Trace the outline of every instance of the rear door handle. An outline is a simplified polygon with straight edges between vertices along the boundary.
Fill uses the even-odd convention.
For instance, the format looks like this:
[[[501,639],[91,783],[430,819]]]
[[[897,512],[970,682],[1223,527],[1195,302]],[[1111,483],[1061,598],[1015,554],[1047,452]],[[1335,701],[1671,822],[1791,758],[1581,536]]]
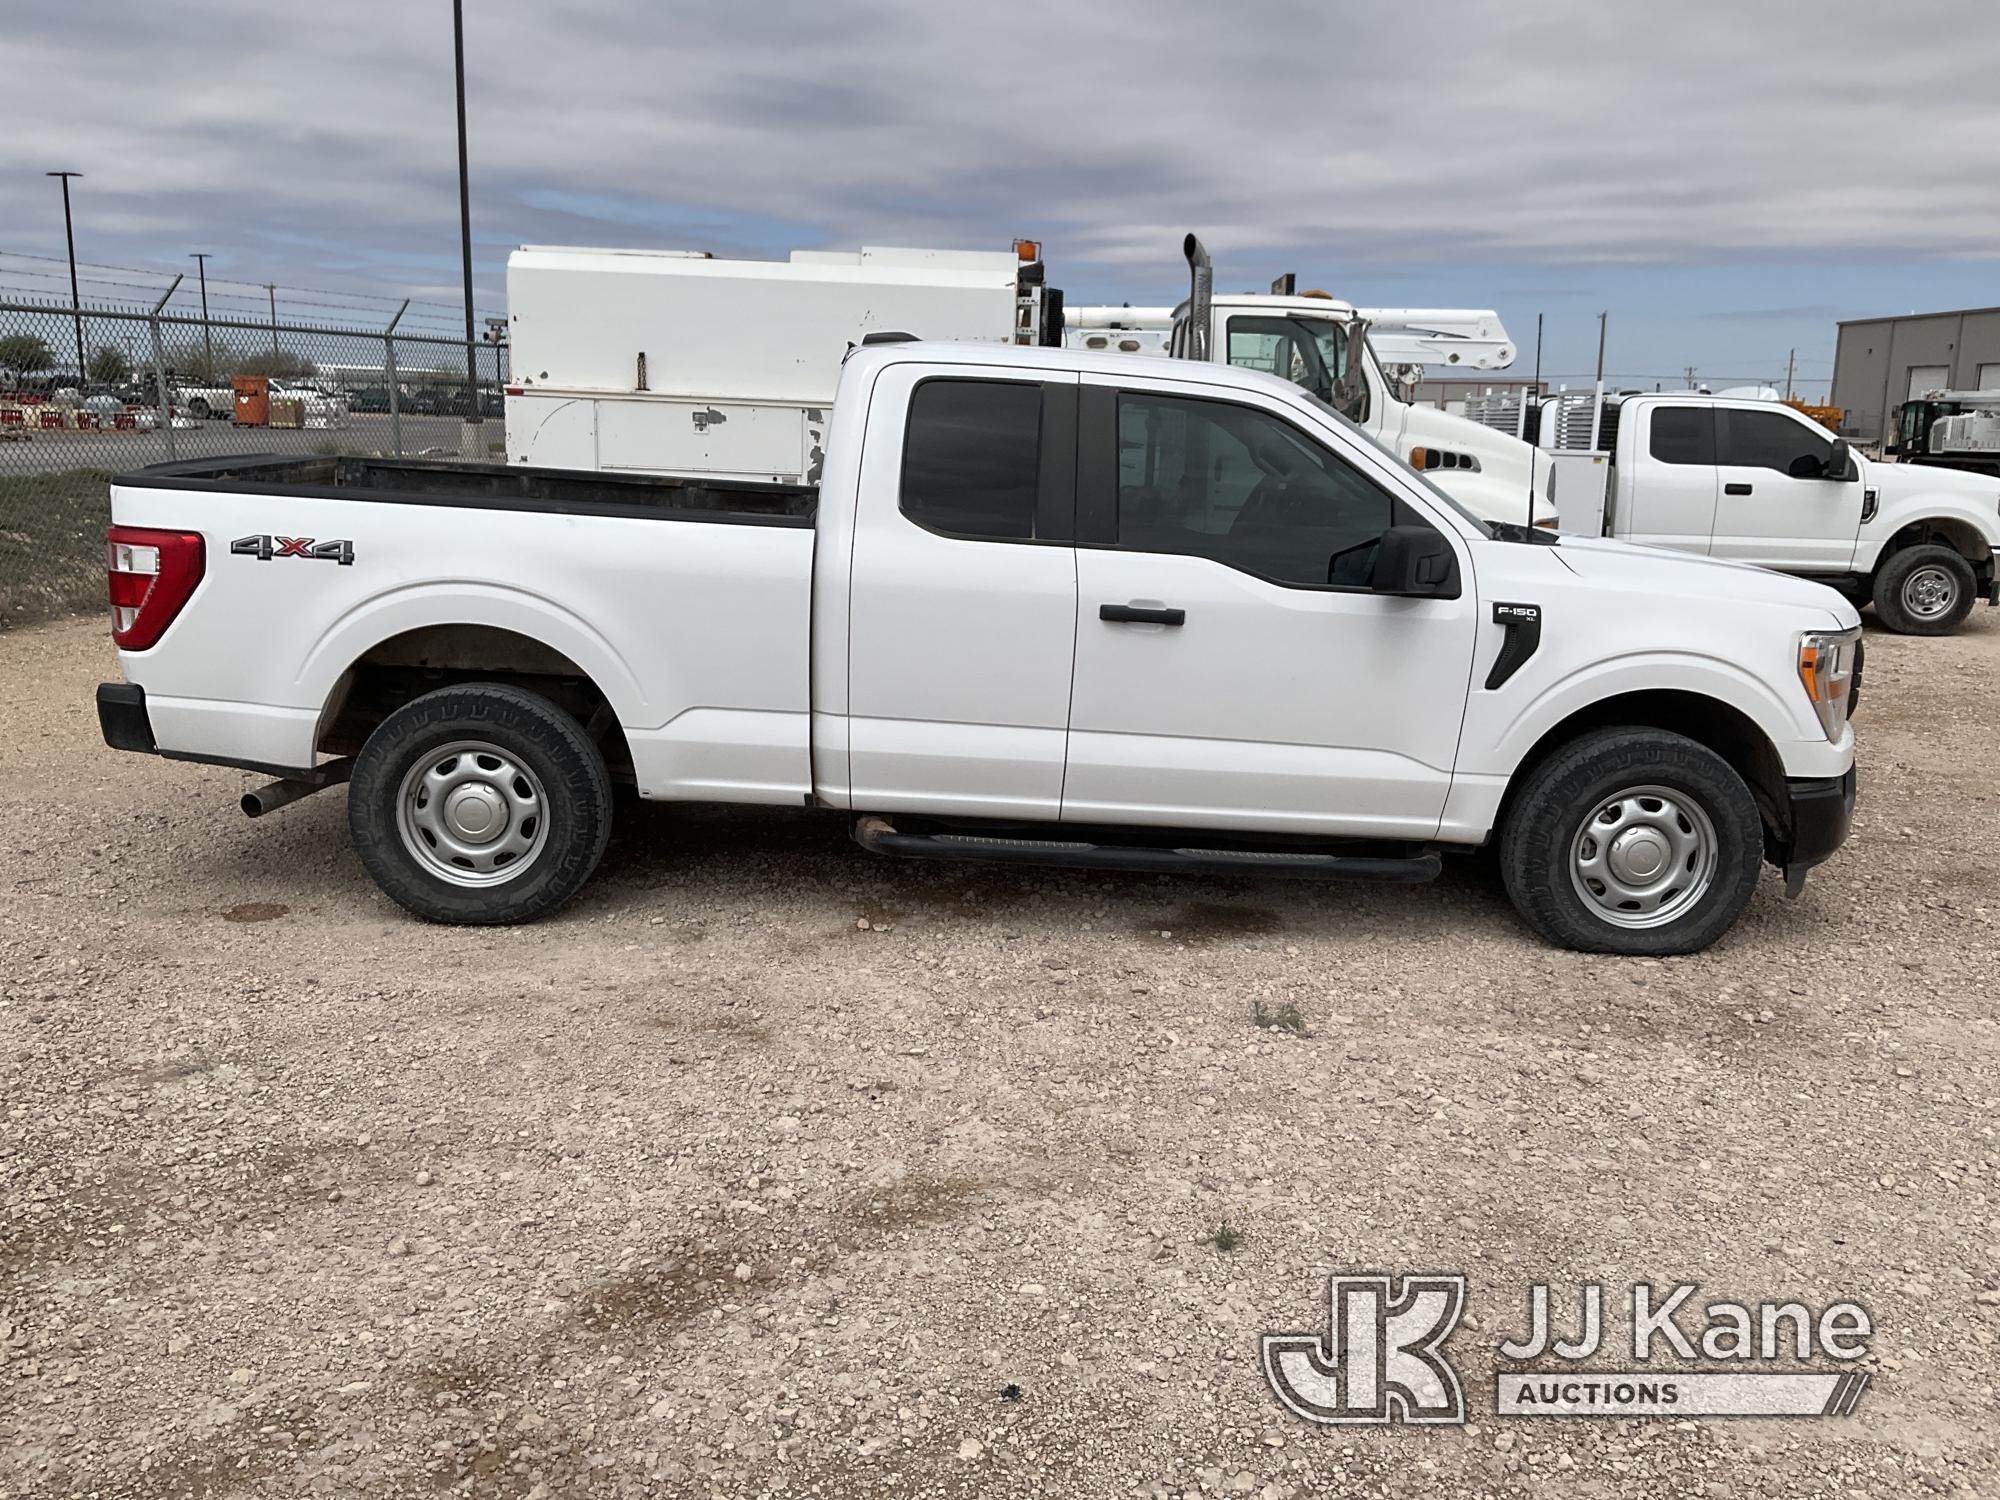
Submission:
[[[1724,487],[1724,494],[1732,496],[1743,496],[1753,494],[1753,486],[1749,483],[1742,483],[1726,483]]]
[[[1106,622],[1145,623],[1177,627],[1183,625],[1186,617],[1184,609],[1165,607],[1150,607],[1108,603],[1100,605],[1099,618]]]

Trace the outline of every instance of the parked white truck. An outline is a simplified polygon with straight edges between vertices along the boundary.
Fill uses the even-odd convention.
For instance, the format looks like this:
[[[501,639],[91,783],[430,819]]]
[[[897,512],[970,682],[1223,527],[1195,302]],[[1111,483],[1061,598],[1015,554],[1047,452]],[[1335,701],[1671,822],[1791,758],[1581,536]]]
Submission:
[[[1850,828],[1861,643],[1855,609],[1833,590],[1760,570],[1482,521],[1294,383],[1243,369],[1068,350],[901,344],[858,350],[842,371],[817,488],[343,458],[210,460],[152,469],[113,484],[109,587],[124,681],[99,687],[101,732],[113,747],[260,769],[282,779],[244,798],[253,814],[351,777],[347,813],[357,853],[390,897],[430,920],[495,924],[537,917],[579,890],[606,847],[615,779],[652,799],[797,805],[845,813],[863,847],[887,854],[1160,871],[1428,880],[1445,854],[1496,842],[1505,885],[1527,922],[1550,941],[1592,951],[1661,955],[1703,948],[1736,922],[1769,860],[1794,892]]]
[[[700,253],[529,246],[509,255],[508,284],[511,383],[505,389],[506,452],[511,464],[796,484],[818,482],[828,418],[842,359],[849,348],[876,334],[917,332],[932,340],[1002,345],[1060,343],[1060,294],[1048,291],[1038,243],[1022,240],[1006,253],[866,247],[857,252],[794,251],[787,261],[722,260]]]
[[[1870,460],[1805,415],[1779,402],[1682,392],[1622,396],[1605,403],[1598,442],[1608,456],[1602,518],[1586,513],[1584,529],[1616,538],[1747,563],[1813,578],[1837,588],[1858,605],[1872,602],[1883,625],[1900,633],[1939,635],[1957,629],[1978,599],[2000,603],[2000,479],[1950,468]],[[1565,529],[1575,529],[1573,514],[1565,507]],[[1544,410],[1543,433],[1555,431]]]
[[[1159,353],[1157,332],[1166,323],[1165,353],[1174,357],[1264,371],[1291,380],[1362,427],[1386,449],[1435,481],[1483,520],[1553,529],[1557,519],[1555,467],[1547,454],[1520,438],[1403,397],[1401,380],[1389,378],[1384,360],[1405,372],[1432,363],[1473,368],[1502,368],[1512,363],[1516,351],[1494,312],[1396,309],[1385,313],[1384,346],[1377,348],[1375,320],[1369,313],[1318,291],[1295,295],[1292,276],[1279,278],[1270,294],[1216,294],[1212,261],[1197,236],[1189,234],[1182,247],[1190,270],[1190,297],[1173,309],[1090,308],[1065,310],[1071,344],[1130,353]],[[1094,339],[1118,329],[1135,336]]]
[[[510,255],[508,273],[512,383],[506,389],[507,455],[521,465],[788,483],[816,483],[841,359],[852,345],[899,335],[990,346],[1062,344],[1063,296],[1048,286],[1038,242],[1021,241],[1008,253],[864,247],[860,252],[794,251],[787,261],[724,260],[693,253],[524,247]],[[1214,299],[1215,334],[1197,357],[1284,374],[1323,400],[1334,401],[1401,457],[1414,460],[1484,520],[1554,526],[1552,466],[1533,446],[1445,413],[1403,402],[1375,358],[1367,353],[1342,390],[1348,340],[1367,325],[1347,303],[1311,296]]]

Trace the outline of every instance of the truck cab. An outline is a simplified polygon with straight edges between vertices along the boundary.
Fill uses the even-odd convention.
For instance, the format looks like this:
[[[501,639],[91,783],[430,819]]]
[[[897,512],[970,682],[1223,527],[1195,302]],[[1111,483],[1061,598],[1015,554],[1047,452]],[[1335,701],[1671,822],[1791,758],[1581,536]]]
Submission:
[[[1978,598],[1996,599],[1995,559],[2000,556],[2000,485],[1993,478],[1944,468],[1879,462],[1851,452],[1846,442],[1790,406],[1772,401],[1685,392],[1614,397],[1605,427],[1615,429],[1604,528],[1605,535],[1813,577],[1839,588],[1858,603],[1873,602],[1885,626],[1903,633],[1942,634],[1958,626]]]
[[[1208,298],[1206,347],[1217,361],[1287,378],[1359,425],[1400,460],[1421,471],[1482,518],[1493,522],[1555,526],[1554,467],[1548,456],[1524,441],[1430,406],[1404,401],[1370,345],[1368,319],[1350,303],[1320,295],[1232,294]],[[1170,353],[1186,357],[1193,344],[1188,304],[1177,307]]]

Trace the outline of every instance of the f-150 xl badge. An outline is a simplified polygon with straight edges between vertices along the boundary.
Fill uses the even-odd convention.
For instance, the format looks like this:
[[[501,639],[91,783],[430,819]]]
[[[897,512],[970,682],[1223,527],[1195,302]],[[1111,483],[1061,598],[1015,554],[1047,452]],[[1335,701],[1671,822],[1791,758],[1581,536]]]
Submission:
[[[355,561],[352,541],[344,539],[321,541],[315,539],[267,535],[251,535],[234,540],[230,547],[231,554],[254,557],[262,561],[291,557],[334,561],[340,565],[350,565]]]

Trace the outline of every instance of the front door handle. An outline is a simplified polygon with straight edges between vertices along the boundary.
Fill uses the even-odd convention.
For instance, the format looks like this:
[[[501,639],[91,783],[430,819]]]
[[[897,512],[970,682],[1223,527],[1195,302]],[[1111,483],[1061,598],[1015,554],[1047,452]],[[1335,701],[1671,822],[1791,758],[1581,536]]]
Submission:
[[[1738,483],[1726,483],[1724,487],[1724,495],[1735,496],[1746,496],[1753,493],[1753,486],[1749,483],[1736,482]]]
[[[1144,623],[1177,627],[1183,625],[1186,617],[1185,611],[1179,608],[1142,606],[1106,603],[1100,606],[1099,619],[1109,622]]]

